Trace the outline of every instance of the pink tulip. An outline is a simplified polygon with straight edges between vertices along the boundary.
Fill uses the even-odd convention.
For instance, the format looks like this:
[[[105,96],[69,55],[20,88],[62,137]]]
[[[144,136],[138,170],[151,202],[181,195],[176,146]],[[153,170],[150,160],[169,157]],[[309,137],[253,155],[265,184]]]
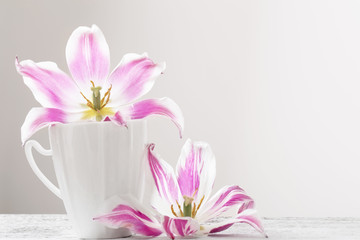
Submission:
[[[238,186],[234,185],[223,187],[210,198],[216,174],[215,157],[209,145],[203,142],[193,142],[188,139],[182,150],[176,169],[176,174],[170,165],[153,152],[154,144],[147,145],[147,159],[157,191],[153,197],[152,201],[152,205],[155,210],[149,209],[144,209],[135,201],[123,202],[113,209],[111,213],[99,217],[93,218],[112,228],[127,227],[134,233],[146,236],[157,236],[164,233],[169,237],[173,239],[177,236],[182,236],[200,235],[219,232],[227,229],[236,223],[246,223],[250,225],[265,236],[264,229],[259,218],[257,217],[253,199],[247,195],[245,191]]]
[[[157,77],[165,71],[165,63],[155,64],[145,53],[141,55],[132,53],[126,54],[114,70],[109,75],[110,59],[109,48],[102,32],[95,24],[91,28],[79,27],[71,34],[66,47],[66,58],[72,79],[53,62],[40,62],[36,63],[30,60],[20,61],[16,58],[15,64],[18,72],[22,75],[25,83],[33,93],[35,98],[42,106],[31,109],[26,118],[21,130],[22,139],[23,143],[37,131],[54,123],[65,123],[94,120],[99,121],[111,121],[120,125],[126,125],[127,120],[136,119],[141,119],[151,115],[160,115],[170,118],[179,129],[181,137],[184,124],[182,112],[176,103],[169,98],[151,99],[134,102],[151,90]]]

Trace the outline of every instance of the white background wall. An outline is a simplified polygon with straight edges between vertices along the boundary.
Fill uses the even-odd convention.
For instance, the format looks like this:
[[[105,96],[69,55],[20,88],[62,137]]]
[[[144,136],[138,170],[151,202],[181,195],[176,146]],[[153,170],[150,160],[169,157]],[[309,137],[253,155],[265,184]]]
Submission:
[[[188,137],[209,142],[217,157],[217,176],[215,190],[226,184],[238,184],[254,197],[261,215],[270,217],[281,216],[360,216],[360,2],[356,1],[195,1],[191,0],[181,1],[18,1],[0,1],[0,103],[1,115],[0,136],[1,140],[0,193],[0,213],[64,213],[62,202],[46,189],[33,173],[26,161],[20,139],[20,128],[29,108],[39,105],[14,69],[14,56],[39,61],[49,60],[56,62],[66,72],[65,47],[68,37],[77,26],[96,23],[103,31],[110,46],[112,67],[116,66],[125,52],[147,52],[156,61],[166,60],[168,66],[165,74],[160,78],[147,98],[167,96],[172,98],[182,107],[186,121],[184,139],[179,139],[175,128],[169,121],[162,119],[150,119],[149,139],[157,144],[157,151],[174,166],[182,145]],[[40,167],[54,180],[51,160],[44,157],[37,156]],[[47,131],[43,130],[33,137],[48,147]]]

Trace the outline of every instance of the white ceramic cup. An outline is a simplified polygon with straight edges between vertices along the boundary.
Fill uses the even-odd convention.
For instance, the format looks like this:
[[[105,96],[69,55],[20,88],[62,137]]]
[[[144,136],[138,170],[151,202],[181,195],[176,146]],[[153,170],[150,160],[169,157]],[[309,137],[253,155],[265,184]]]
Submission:
[[[80,238],[116,238],[130,236],[131,232],[127,228],[113,229],[107,228],[92,219],[100,214],[104,213],[103,202],[113,196],[130,195],[136,197],[141,195],[142,188],[140,179],[143,156],[147,141],[146,120],[129,121],[127,127],[118,126],[111,122],[90,122],[63,124],[56,124],[49,127],[50,150],[45,150],[38,142],[31,140],[25,144],[25,153],[32,169],[39,178],[53,193],[63,200],[66,210],[75,230]],[[53,157],[55,171],[59,188],[52,184],[37,167],[32,155],[32,146],[41,154]]]

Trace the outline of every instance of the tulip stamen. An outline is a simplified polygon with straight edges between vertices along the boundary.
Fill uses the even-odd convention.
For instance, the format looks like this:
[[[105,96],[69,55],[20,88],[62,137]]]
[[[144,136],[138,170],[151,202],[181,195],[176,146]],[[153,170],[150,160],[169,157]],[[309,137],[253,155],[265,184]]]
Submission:
[[[112,90],[112,84],[110,87],[104,95],[104,96],[101,100],[101,108],[105,107],[108,103],[110,98],[111,88]],[[106,99],[106,101],[104,100]],[[104,102],[105,101],[105,104]]]
[[[191,217],[194,218],[196,213],[196,204],[195,202],[194,202],[193,206],[194,204],[192,211]]]
[[[192,196],[193,197],[191,197],[184,195],[183,198],[184,200],[182,209],[177,199],[176,201],[180,214],[181,217],[188,217],[195,218],[196,215],[202,204],[205,197],[205,195],[201,198],[199,204],[197,205],[194,201],[194,196],[196,195],[197,191],[197,189],[196,189]],[[174,209],[173,205],[171,205],[171,210],[174,216],[177,217],[178,217],[179,214],[176,213]]]
[[[175,212],[173,207],[173,203],[171,206],[171,210],[175,217],[179,217],[178,216]]]
[[[182,218],[184,215],[184,214],[182,210],[180,205],[176,199],[176,201],[177,205],[180,212]]]
[[[201,199],[199,204],[196,209],[194,216],[195,217],[200,207],[201,206],[205,196],[205,194]]]
[[[197,193],[198,189],[198,187],[194,192],[192,196],[192,198],[194,198],[196,193]]]
[[[110,95],[112,87],[112,85],[111,84],[107,91],[104,95],[102,99],[101,96],[101,92],[100,92],[102,88],[101,86],[95,86],[95,83],[92,81],[90,81],[91,85],[92,85],[91,90],[93,92],[92,97],[92,101],[90,101],[81,91],[80,93],[87,102],[86,106],[87,105],[91,110],[89,110],[91,115],[89,116],[95,116],[97,121],[101,121],[102,120],[104,115],[105,115],[112,111],[108,109],[102,109],[109,103],[110,99]],[[94,112],[91,111],[93,110]]]
[[[93,108],[93,104],[88,102],[87,105],[89,107],[94,110],[96,109]]]
[[[199,204],[197,208],[197,211],[199,209],[204,199],[205,195],[201,198],[201,199]]]
[[[87,106],[88,106],[93,109],[94,109],[93,103],[88,99],[86,98],[82,92],[79,93],[84,97],[87,102]]]

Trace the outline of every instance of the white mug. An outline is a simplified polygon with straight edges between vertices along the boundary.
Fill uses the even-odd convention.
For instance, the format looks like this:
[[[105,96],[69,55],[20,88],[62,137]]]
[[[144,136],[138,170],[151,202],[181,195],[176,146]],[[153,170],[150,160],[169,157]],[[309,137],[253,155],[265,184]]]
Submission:
[[[104,212],[102,208],[104,201],[114,196],[129,195],[140,198],[143,190],[140,179],[142,175],[141,171],[143,156],[147,141],[146,120],[134,120],[128,122],[127,127],[119,126],[111,122],[88,122],[64,124],[55,124],[49,127],[50,150],[45,150],[38,142],[31,140],[25,144],[25,153],[32,169],[39,178],[53,193],[63,200],[68,215],[77,233],[79,238],[116,238],[130,236],[131,232],[127,228],[113,229],[107,228],[92,219]],[[32,155],[32,146],[41,154],[53,157],[56,176],[59,188],[52,184],[37,167]]]

